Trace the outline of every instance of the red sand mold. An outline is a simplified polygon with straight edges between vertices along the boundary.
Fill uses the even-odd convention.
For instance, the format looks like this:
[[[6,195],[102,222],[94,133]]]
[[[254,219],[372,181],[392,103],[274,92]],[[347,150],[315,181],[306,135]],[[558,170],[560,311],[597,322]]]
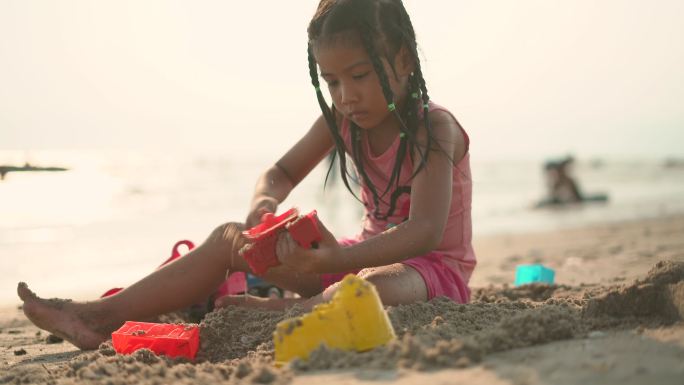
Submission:
[[[299,216],[299,212],[295,207],[276,217],[269,213],[264,215],[261,223],[242,233],[248,239],[250,243],[244,250],[242,255],[248,263],[253,272],[257,275],[263,275],[268,269],[279,265],[275,250],[278,234],[283,231],[288,231],[292,237],[300,246],[308,248],[314,247],[316,242],[320,241],[321,237],[318,226],[315,210],[304,216]]]
[[[129,354],[141,349],[148,349],[159,355],[165,355],[169,357],[185,357],[192,360],[194,359],[199,347],[199,329],[197,325],[170,324],[151,323],[128,321],[116,331],[112,333],[112,344],[117,353],[124,354]]]

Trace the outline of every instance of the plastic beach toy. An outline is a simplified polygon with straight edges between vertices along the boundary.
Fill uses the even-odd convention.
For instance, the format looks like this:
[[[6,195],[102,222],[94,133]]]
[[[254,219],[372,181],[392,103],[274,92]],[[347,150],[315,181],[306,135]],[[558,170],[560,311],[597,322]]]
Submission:
[[[266,212],[262,218],[262,222],[243,233],[250,243],[243,249],[242,254],[252,270],[257,275],[263,275],[268,269],[279,265],[275,250],[278,234],[283,231],[288,231],[294,240],[301,246],[307,248],[315,247],[321,239],[315,210],[304,216],[299,216],[298,208],[293,208],[278,216]]]
[[[515,281],[514,285],[518,286],[531,283],[543,283],[554,284],[555,271],[540,264],[531,264],[529,265],[518,265],[516,269]]]
[[[198,325],[166,324],[127,321],[123,326],[116,331],[112,333],[112,338],[113,346],[117,353],[124,354],[129,354],[143,348],[148,349],[159,355],[161,354],[171,357],[185,357],[192,360],[194,359],[199,347],[199,330]]]
[[[190,251],[195,248],[195,246],[193,242],[188,240],[181,240],[175,243],[172,249],[172,255],[165,261],[160,265],[156,268],[158,269],[178,258],[182,256],[181,252],[179,251],[179,247],[182,246],[186,246],[188,250],[189,251]]]
[[[300,317],[284,320],[278,324],[274,333],[275,359],[277,365],[281,365],[295,358],[308,359],[311,352],[323,344],[329,347],[346,350],[365,351],[385,344],[395,338],[395,333],[374,286],[369,282],[349,273],[343,280],[339,289],[335,294],[330,302],[316,305],[311,312]]]

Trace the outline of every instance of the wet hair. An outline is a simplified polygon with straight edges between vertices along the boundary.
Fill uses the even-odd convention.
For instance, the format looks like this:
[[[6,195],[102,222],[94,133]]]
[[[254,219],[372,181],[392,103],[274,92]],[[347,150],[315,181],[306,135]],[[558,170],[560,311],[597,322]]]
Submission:
[[[350,120],[351,147],[350,152],[358,175],[370,191],[375,204],[374,217],[384,219],[392,215],[396,205],[397,191],[407,192],[405,187],[399,188],[399,183],[401,167],[407,155],[414,161],[414,152],[418,153],[420,163],[411,177],[412,178],[425,167],[430,152],[436,143],[432,134],[428,114],[429,96],[421,68],[415,34],[410,18],[401,0],[321,0],[308,28],[308,59],[311,81],[316,90],[318,102],[336,145],[333,155],[338,157],[341,177],[347,189],[356,196],[350,187],[349,178],[358,183],[358,177],[348,171],[344,140],[337,126],[335,105],[329,107],[321,91],[316,62],[313,50],[316,43],[334,43],[335,39],[357,37],[370,59],[374,70],[377,75],[390,112],[394,114],[399,123],[400,131],[400,142],[390,178],[384,191],[380,192],[381,186],[374,186],[365,170],[361,149],[361,130],[354,122]],[[414,69],[408,80],[407,99],[402,107],[396,106],[388,75],[382,63],[382,57],[388,61],[395,77],[394,60],[404,46],[413,61]],[[417,143],[417,132],[420,124],[419,117],[422,108],[423,125],[427,131],[427,143],[421,145]],[[383,214],[379,212],[379,202],[395,185],[395,193],[390,196],[389,211]],[[326,179],[326,183],[335,162],[331,160]]]

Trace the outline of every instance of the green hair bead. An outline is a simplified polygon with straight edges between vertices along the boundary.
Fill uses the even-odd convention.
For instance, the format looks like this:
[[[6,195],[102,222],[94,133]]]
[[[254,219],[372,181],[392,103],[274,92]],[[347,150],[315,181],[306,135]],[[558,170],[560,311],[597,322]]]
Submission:
[[[416,92],[415,92],[411,94],[411,96],[413,99],[417,99],[419,98],[419,94]]]
[[[425,109],[429,109],[429,105],[430,104],[426,103],[424,104],[423,105],[424,110]]]
[[[394,103],[390,103],[389,105],[388,103],[388,107],[389,111],[395,111],[396,109],[396,107]]]
[[[404,132],[400,132],[399,136],[401,137],[399,138],[404,138],[406,137],[406,133]]]
[[[321,91],[320,86],[314,86],[314,87],[316,91],[316,92],[320,92]]]

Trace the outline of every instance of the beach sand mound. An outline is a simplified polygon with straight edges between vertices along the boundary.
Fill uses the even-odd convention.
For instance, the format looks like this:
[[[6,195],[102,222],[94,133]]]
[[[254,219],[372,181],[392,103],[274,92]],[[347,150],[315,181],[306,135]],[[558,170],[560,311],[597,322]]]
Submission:
[[[354,368],[359,369],[401,369],[424,370],[440,368],[463,368],[479,362],[488,354],[560,340],[587,337],[592,331],[629,328],[646,325],[668,325],[684,319],[684,262],[658,262],[645,277],[627,285],[574,287],[564,286],[530,285],[519,287],[492,287],[474,290],[472,304],[461,305],[444,298],[437,298],[426,303],[389,307],[387,311],[398,338],[385,346],[368,352],[354,353],[321,347],[313,353],[308,361],[296,360],[281,369],[273,365],[272,331],[280,320],[302,314],[301,308],[295,307],[285,312],[279,312],[229,307],[207,314],[201,325],[201,348],[196,362],[158,357],[145,349],[128,356],[116,354],[109,343],[103,344],[98,351],[79,355],[68,363],[50,371],[38,365],[17,366],[0,376],[0,383],[50,383],[66,384],[84,382],[99,384],[150,384],[245,383],[287,383],[300,371]]]
[[[684,319],[684,264],[667,261],[660,261],[648,273],[645,279],[637,280],[633,284],[606,291],[606,292],[596,296],[589,301],[585,309],[585,315],[589,317],[603,317],[607,316],[620,318],[631,317],[651,317],[666,323]]]

